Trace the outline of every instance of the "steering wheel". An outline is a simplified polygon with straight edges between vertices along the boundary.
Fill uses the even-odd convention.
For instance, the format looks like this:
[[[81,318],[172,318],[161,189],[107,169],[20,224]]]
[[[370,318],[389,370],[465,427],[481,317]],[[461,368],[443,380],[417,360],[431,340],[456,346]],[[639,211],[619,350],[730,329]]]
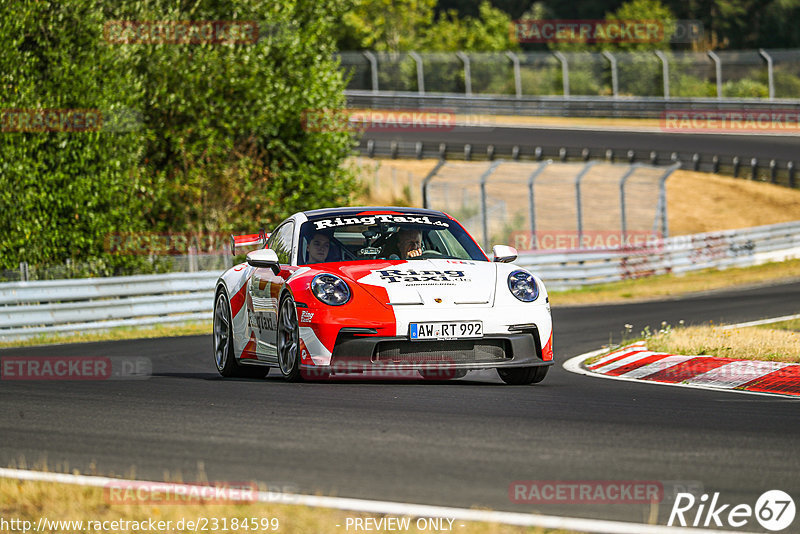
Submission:
[[[419,258],[423,259],[438,258],[444,256],[443,253],[440,252],[436,250],[427,250],[423,252]]]

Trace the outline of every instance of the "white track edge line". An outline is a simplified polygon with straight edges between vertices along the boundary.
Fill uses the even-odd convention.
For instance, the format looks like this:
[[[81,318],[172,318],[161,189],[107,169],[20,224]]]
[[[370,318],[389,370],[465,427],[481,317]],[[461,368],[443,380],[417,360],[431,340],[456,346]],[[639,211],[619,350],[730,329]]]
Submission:
[[[800,318],[800,314],[793,314],[795,315],[790,315],[768,319],[765,319],[729,325],[724,325],[720,327],[724,330],[728,330],[736,328],[741,328],[745,327],[756,326],[792,320]]]
[[[592,357],[605,353],[609,349],[600,349],[576,356],[562,363],[562,367],[566,370],[573,373],[607,379],[650,384],[666,386],[673,386],[708,390],[722,392],[726,392],[755,395],[788,399],[798,400],[798,396],[776,393],[760,392],[702,385],[648,381],[637,378],[630,378],[619,376],[611,376],[588,370],[581,365],[583,361]],[[722,328],[730,329],[767,324],[800,318],[800,314],[797,314],[769,319],[732,324],[723,326]]]
[[[653,525],[607,520],[576,518],[509,512],[490,511],[383,501],[258,491],[259,502],[279,504],[291,504],[371,513],[417,517],[441,517],[467,521],[498,523],[521,526],[571,530],[604,534],[671,534],[683,532],[697,534],[727,534],[727,531],[658,525]],[[53,473],[19,469],[0,468],[0,477],[22,480],[59,483],[98,487],[124,482],[137,484],[150,483],[163,487],[181,488],[198,490],[201,486],[184,484],[121,479],[100,476]]]

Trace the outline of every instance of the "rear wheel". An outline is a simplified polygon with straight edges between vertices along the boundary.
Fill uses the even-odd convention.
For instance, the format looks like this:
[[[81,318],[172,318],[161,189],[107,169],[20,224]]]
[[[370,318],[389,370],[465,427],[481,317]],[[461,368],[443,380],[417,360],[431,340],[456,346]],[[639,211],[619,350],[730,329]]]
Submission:
[[[299,331],[296,308],[292,297],[288,294],[282,301],[279,309],[278,320],[278,335],[277,344],[279,364],[281,372],[286,380],[294,382],[301,379],[300,370]]]
[[[512,385],[524,385],[541,382],[546,377],[549,367],[547,366],[539,366],[535,367],[509,368],[497,368],[498,376],[507,384]]]
[[[220,291],[215,302],[213,325],[213,339],[215,362],[218,372],[224,377],[243,377],[262,378],[268,374],[270,368],[261,366],[244,366],[237,363],[234,351],[232,324],[229,302],[224,292]]]

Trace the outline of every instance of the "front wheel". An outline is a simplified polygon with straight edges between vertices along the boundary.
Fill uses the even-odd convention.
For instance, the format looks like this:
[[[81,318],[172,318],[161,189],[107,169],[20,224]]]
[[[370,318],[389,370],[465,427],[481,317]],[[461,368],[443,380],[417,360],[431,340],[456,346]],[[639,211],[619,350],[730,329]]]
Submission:
[[[279,364],[280,369],[285,379],[292,382],[301,380],[299,340],[299,329],[298,325],[296,307],[292,297],[288,294],[282,301],[279,309],[278,320],[278,335],[277,344]]]
[[[535,367],[509,368],[497,368],[498,376],[507,384],[512,385],[526,385],[541,382],[546,377],[549,367],[547,366],[539,366]]]

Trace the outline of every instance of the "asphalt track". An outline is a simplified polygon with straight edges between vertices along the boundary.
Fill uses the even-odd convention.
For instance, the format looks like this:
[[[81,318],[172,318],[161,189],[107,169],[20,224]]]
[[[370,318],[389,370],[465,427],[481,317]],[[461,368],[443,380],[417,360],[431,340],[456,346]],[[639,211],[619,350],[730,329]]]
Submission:
[[[484,144],[556,147],[584,147],[592,149],[612,149],[619,154],[630,149],[711,154],[722,156],[739,156],[745,165],[753,156],[762,161],[773,159],[780,161],[797,160],[800,155],[800,136],[791,135],[700,133],[677,133],[642,131],[624,131],[612,129],[587,129],[519,127],[457,127],[452,130],[425,131],[417,129],[406,131],[366,131],[363,135],[363,140],[421,142],[433,144],[443,143],[454,144]]]
[[[643,504],[513,504],[508,497],[509,484],[517,480],[640,480],[681,481],[709,492],[720,491],[723,502],[752,504],[764,490],[779,489],[800,497],[800,405],[794,400],[604,380],[568,373],[557,364],[540,386],[503,386],[493,373],[473,374],[454,382],[332,383],[289,384],[273,375],[264,380],[221,379],[213,368],[210,336],[187,337],[6,349],[0,355],[151,357],[155,375],[146,380],[63,382],[0,381],[0,465],[7,466],[46,461],[49,468],[159,480],[180,475],[184,481],[198,480],[199,472],[209,480],[257,481],[272,488],[288,487],[306,493],[464,507],[478,506],[501,510],[643,522],[651,509]],[[790,284],[714,293],[668,301],[595,307],[560,307],[553,301],[557,362],[619,339],[626,322],[638,329],[668,323],[735,322],[800,312],[800,281]],[[659,508],[660,524],[665,524],[670,505]]]

